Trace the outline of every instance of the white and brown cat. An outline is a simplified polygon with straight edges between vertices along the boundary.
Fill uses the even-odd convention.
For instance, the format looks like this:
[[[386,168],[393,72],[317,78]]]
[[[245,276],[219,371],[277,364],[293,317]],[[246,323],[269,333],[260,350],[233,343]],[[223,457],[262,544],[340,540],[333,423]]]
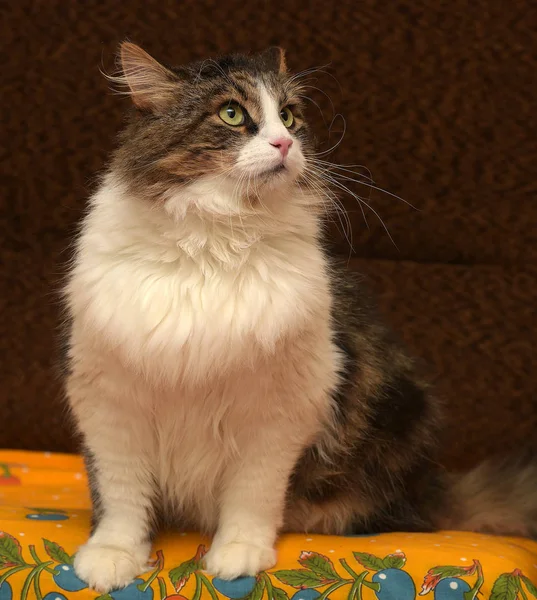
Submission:
[[[276,560],[274,542],[280,530],[331,533],[401,530],[426,531],[442,526],[527,534],[537,527],[537,476],[533,466],[500,475],[487,465],[457,480],[442,474],[433,460],[440,417],[438,402],[415,375],[411,361],[374,314],[360,282],[329,258],[321,242],[325,209],[332,197],[318,169],[303,112],[301,78],[288,74],[282,50],[275,48],[254,56],[231,56],[170,69],[160,64],[137,46],[126,42],[121,47],[122,78],[135,107],[84,219],[65,291],[69,320],[67,396],[84,444],[93,501],[93,532],[75,556],[77,574],[101,593],[126,585],[147,566],[153,533],[163,527],[193,528],[215,535],[205,563],[209,573],[230,579],[272,567]],[[515,490],[510,484],[517,477],[526,483]]]

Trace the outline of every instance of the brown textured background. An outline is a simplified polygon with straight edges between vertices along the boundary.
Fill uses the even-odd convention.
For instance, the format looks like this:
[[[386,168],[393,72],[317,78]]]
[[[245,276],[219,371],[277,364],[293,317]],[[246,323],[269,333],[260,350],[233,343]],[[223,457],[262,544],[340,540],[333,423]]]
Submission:
[[[450,433],[443,456],[450,467],[471,464],[483,456],[519,446],[521,439],[535,444],[537,425],[537,348],[535,324],[537,297],[537,218],[535,165],[537,161],[537,80],[536,4],[522,0],[316,1],[259,2],[255,0],[103,1],[18,0],[1,7],[2,163],[0,287],[0,446],[73,450],[62,406],[60,387],[53,368],[58,307],[55,295],[71,233],[83,210],[95,173],[101,169],[121,123],[124,101],[110,95],[98,67],[112,68],[115,46],[124,36],[140,43],[162,60],[177,63],[234,50],[257,50],[276,43],[288,49],[288,65],[295,70],[328,63],[341,88],[330,76],[320,74],[316,85],[323,88],[346,119],[347,133],[333,159],[340,162],[366,164],[380,186],[407,199],[421,210],[415,211],[389,196],[374,192],[370,198],[397,242],[397,250],[372,214],[367,229],[355,201],[344,200],[353,226],[354,265],[369,274],[385,314],[416,354],[428,361],[432,378],[448,400]],[[326,129],[314,107],[309,111],[320,140],[327,140]],[[329,122],[332,116],[329,101],[313,90]],[[339,251],[348,254],[348,244],[335,227],[334,236]],[[335,122],[329,142],[336,143],[342,122]]]

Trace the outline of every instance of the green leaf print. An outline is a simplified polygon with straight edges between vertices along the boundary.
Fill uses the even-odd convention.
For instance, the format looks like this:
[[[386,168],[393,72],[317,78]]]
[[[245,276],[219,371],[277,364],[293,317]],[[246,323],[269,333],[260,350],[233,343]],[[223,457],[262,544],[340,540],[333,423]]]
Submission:
[[[274,572],[274,576],[283,583],[295,588],[313,588],[320,587],[326,584],[325,580],[321,578],[310,570],[302,569],[298,569],[296,570],[282,570]]]
[[[203,558],[206,553],[206,548],[204,545],[200,545],[197,550],[196,554],[193,558],[183,562],[177,567],[169,571],[169,578],[176,592],[180,592],[183,587],[185,586],[192,574],[199,570],[201,570],[203,565]],[[200,594],[201,592],[201,586],[200,588]]]
[[[46,553],[55,561],[61,564],[65,564],[72,565],[73,563],[72,557],[60,546],[56,543],[43,538],[44,545]]]
[[[0,531],[0,559],[5,566],[25,565],[25,561],[22,557],[22,553],[20,543],[14,537],[3,531]]]
[[[358,563],[365,567],[366,569],[376,571],[383,570],[385,567],[384,561],[374,555],[368,553],[360,552],[353,552],[354,556]]]
[[[435,567],[430,569],[429,573],[434,576],[440,576],[441,579],[455,577],[465,576],[471,574],[467,567],[447,566],[440,567]]]
[[[317,575],[324,579],[326,583],[330,583],[342,579],[335,570],[333,563],[325,556],[316,552],[304,551],[301,554],[298,562],[304,567],[312,571]]]
[[[176,592],[180,592],[182,588],[186,585],[191,575],[197,571],[199,567],[199,563],[193,559],[189,559],[173,569],[169,573],[170,580]]]
[[[536,598],[537,598],[537,586],[526,576],[521,573],[520,572],[519,578],[520,576],[521,583],[522,581],[525,585],[528,591]]]
[[[18,565],[20,563],[16,563],[6,558],[0,557],[0,569],[4,569],[13,567]]]
[[[259,578],[256,583],[253,589],[243,600],[261,600],[265,589],[265,581],[261,578]]]
[[[286,592],[280,588],[272,586],[272,599],[275,600],[288,600],[288,596]]]
[[[392,554],[387,555],[383,560],[384,566],[387,569],[391,568],[400,569],[405,565],[406,561],[406,556],[401,552],[397,552]]]
[[[473,564],[466,567],[452,566],[437,566],[430,569],[427,573],[424,578],[420,595],[424,595],[435,589],[438,583],[443,579],[451,577],[457,577],[473,575],[475,574],[477,570],[480,575],[479,579],[483,578],[480,563],[474,559]],[[479,588],[482,582],[478,582],[478,586]]]
[[[516,600],[518,596],[518,575],[506,573],[499,576],[493,586],[489,600]]]

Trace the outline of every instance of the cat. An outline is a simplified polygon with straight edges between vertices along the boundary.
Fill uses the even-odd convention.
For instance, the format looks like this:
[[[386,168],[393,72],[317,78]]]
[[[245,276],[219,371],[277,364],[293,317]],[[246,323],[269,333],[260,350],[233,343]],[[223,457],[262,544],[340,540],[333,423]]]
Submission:
[[[459,477],[444,474],[435,459],[442,419],[440,402],[417,373],[413,362],[379,319],[361,281],[327,253],[323,240],[329,189],[316,168],[314,144],[304,116],[302,79],[287,72],[284,51],[276,47],[251,56],[233,55],[170,69],[129,41],[120,48],[122,75],[116,79],[134,103],[129,120],[82,224],[64,292],[69,322],[67,392],[69,406],[82,438],[93,503],[91,539],[77,550],[74,566],[79,577],[102,594],[127,585],[146,568],[155,531],[168,527],[192,528],[215,536],[204,562],[209,573],[226,579],[255,574],[276,564],[274,545],[279,532],[358,533],[392,531],[430,531],[443,527],[528,535],[537,525],[537,476],[532,462],[502,473],[488,464]]]

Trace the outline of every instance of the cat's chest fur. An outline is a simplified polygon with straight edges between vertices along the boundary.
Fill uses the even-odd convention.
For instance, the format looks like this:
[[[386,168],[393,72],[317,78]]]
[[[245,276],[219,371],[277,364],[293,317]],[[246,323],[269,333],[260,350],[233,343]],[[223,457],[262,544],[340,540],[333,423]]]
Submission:
[[[204,378],[207,372],[223,369],[240,361],[253,361],[258,352],[271,353],[281,338],[308,325],[321,312],[325,318],[330,310],[325,261],[312,231],[282,231],[275,235],[247,235],[224,225],[207,230],[172,230],[150,220],[156,216],[131,203],[111,202],[104,190],[94,204],[81,238],[78,259],[69,287],[70,301],[75,313],[111,347],[118,349],[129,362],[147,374],[156,374],[161,378],[176,382],[187,374],[192,378]]]
[[[151,461],[155,469],[154,475],[161,493],[164,514],[171,520],[178,516],[187,522],[182,525],[214,531],[218,514],[218,500],[221,492],[222,478],[248,449],[260,425],[272,414],[286,410],[278,398],[265,396],[260,379],[268,379],[272,376],[266,367],[257,370],[241,369],[231,374],[225,381],[220,378],[212,379],[209,375],[206,383],[188,387],[180,387],[159,397],[155,396],[154,426],[157,431],[155,453]]]

